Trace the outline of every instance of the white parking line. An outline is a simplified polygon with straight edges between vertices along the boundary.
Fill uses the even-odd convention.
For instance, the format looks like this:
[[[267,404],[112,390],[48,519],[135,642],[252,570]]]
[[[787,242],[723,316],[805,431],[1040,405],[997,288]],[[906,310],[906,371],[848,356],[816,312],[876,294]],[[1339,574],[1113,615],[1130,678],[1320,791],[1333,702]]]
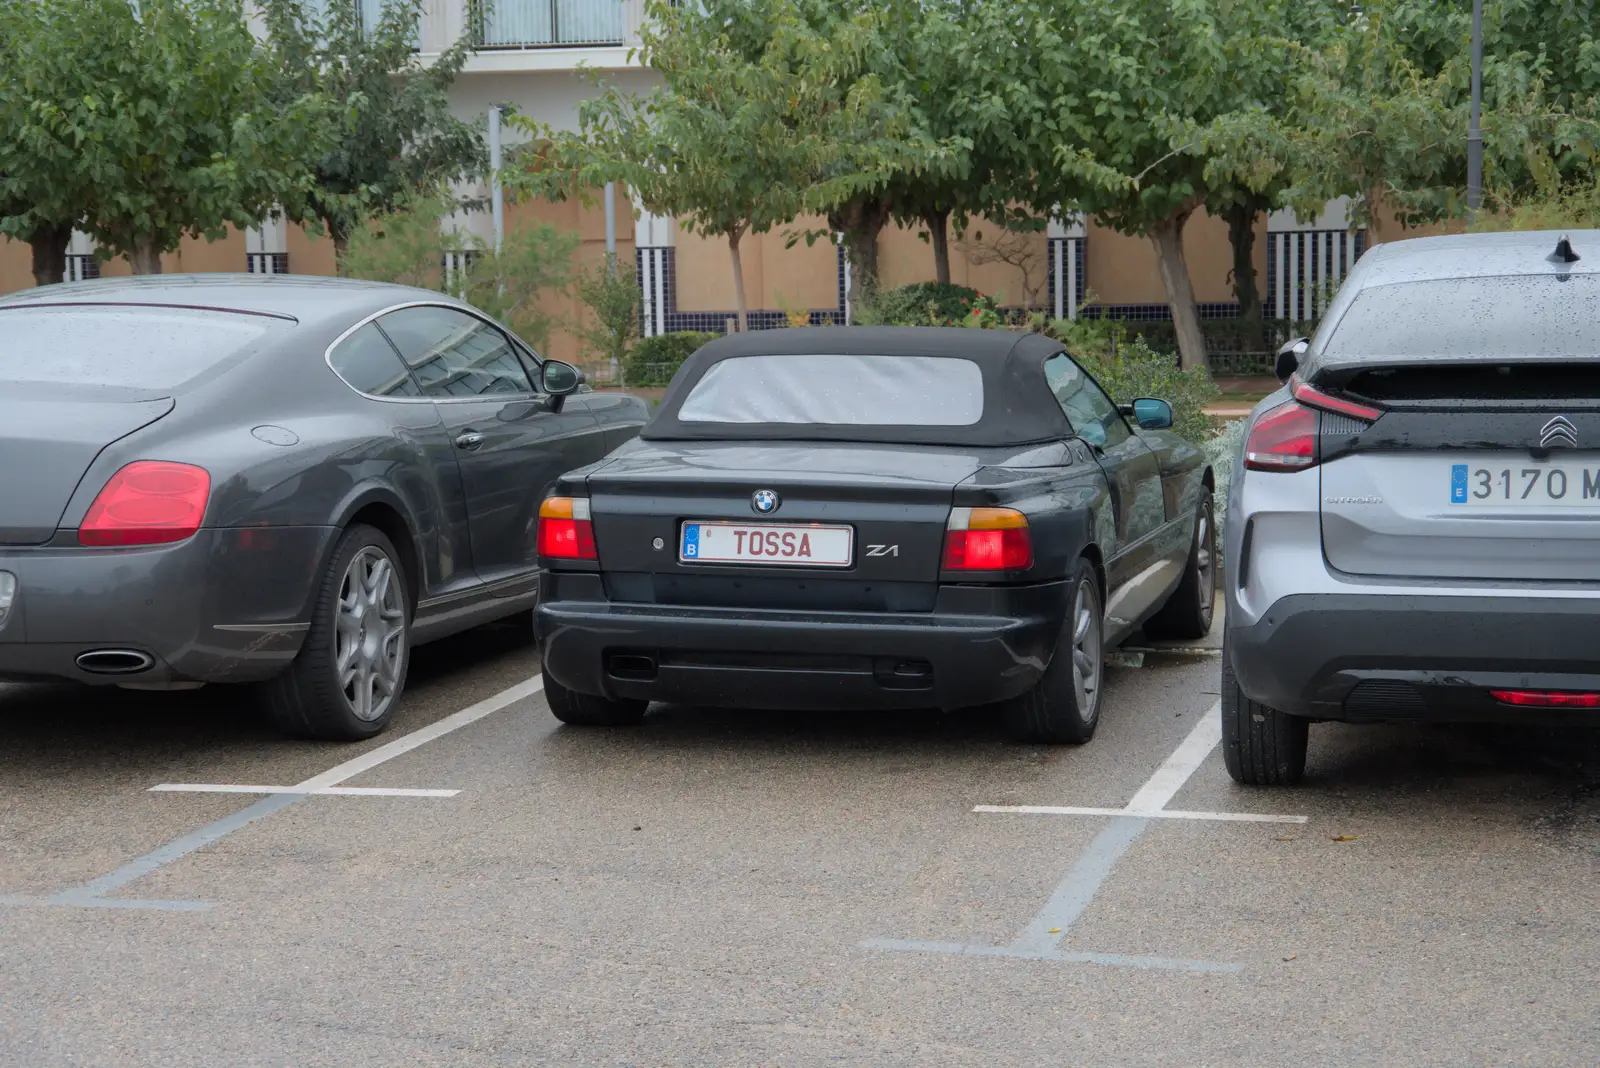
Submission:
[[[337,787],[340,783],[542,691],[542,676],[534,676],[425,727],[342,763],[283,792],[273,792],[241,810],[191,832],[86,883],[41,898],[13,895],[0,896],[0,905],[47,906],[173,910],[198,910],[210,907],[206,901],[154,901],[107,897],[110,893],[282,809],[323,791],[346,794],[367,793],[382,788]],[[229,787],[219,792],[243,792]]]
[[[972,812],[1112,817],[1110,822],[1097,834],[1039,911],[1008,946],[985,946],[923,940],[871,939],[861,943],[865,948],[966,956],[989,956],[1205,973],[1238,973],[1243,966],[1223,962],[1076,952],[1061,948],[1069,930],[1088,908],[1118,861],[1156,819],[1203,820],[1276,823],[1307,823],[1305,816],[1171,810],[1166,807],[1221,741],[1220,702],[1212,706],[1168,758],[1135,793],[1125,808],[1030,805],[977,805]]]
[[[151,787],[148,792],[217,793],[319,796],[410,797],[448,798],[456,796],[462,791],[455,789],[360,787],[324,787],[310,790],[286,786],[164,783]]]

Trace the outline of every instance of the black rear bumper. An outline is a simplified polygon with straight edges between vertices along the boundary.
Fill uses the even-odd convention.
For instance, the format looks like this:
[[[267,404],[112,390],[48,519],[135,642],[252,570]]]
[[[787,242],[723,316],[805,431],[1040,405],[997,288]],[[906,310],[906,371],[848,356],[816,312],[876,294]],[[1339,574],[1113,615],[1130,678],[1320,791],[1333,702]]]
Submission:
[[[1600,597],[1584,598],[1313,594],[1288,596],[1275,603],[1255,625],[1227,628],[1227,650],[1242,690],[1254,701],[1290,714],[1329,720],[1479,722],[1600,721],[1600,710],[1551,711],[1503,704],[1489,694],[1493,689],[1600,692]]]
[[[562,685],[581,693],[712,706],[770,709],[964,708],[1007,699],[1032,687],[1049,664],[1068,610],[1068,582],[1021,587],[941,587],[933,613],[858,613],[693,607],[609,602],[597,574],[546,573],[536,620],[546,670]]]

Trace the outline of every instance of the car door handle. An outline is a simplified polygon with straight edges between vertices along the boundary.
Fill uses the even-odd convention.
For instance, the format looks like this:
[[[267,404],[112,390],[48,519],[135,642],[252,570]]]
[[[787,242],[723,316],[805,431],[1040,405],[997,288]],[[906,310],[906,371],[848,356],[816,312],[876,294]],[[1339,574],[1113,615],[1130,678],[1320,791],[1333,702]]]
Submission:
[[[468,430],[455,438],[455,443],[458,448],[468,451],[475,451],[483,445],[484,441],[483,435],[475,431]]]

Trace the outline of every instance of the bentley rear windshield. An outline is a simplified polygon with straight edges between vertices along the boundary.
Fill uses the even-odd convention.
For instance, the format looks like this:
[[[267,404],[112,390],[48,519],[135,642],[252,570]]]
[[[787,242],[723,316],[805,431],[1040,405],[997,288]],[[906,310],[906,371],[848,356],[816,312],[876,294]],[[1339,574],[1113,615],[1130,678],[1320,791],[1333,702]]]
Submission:
[[[984,380],[978,363],[958,357],[856,354],[775,354],[731,357],[711,365],[684,398],[676,416],[682,424],[763,424],[833,426],[971,427],[979,422],[984,413]]]

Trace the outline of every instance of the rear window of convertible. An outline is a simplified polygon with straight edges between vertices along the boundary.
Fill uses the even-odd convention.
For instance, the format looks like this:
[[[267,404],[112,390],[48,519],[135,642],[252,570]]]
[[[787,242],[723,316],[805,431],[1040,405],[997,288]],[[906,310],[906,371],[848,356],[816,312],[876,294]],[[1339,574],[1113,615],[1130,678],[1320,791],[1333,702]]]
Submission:
[[[977,363],[964,358],[924,356],[790,354],[733,357],[713,364],[684,399],[676,416],[680,423],[766,424],[808,424],[828,426],[971,426],[980,422],[984,406],[983,376]]]
[[[80,305],[0,309],[0,382],[84,384],[145,389],[168,389],[189,381],[252,344],[281,321],[258,316],[212,311],[142,306]]]

